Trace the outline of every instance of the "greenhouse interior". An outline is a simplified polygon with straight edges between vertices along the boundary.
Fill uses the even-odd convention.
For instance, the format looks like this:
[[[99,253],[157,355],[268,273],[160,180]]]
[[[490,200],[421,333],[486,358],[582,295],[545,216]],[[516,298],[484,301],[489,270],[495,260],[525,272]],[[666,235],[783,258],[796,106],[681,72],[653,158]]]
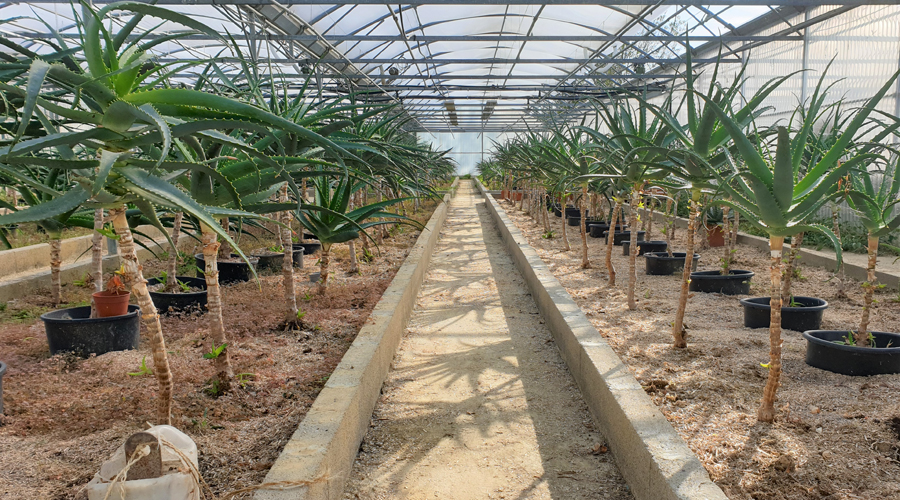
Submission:
[[[0,4],[0,274],[0,498],[7,500],[487,500],[900,500],[900,2],[565,0],[557,2],[321,0],[35,0]]]

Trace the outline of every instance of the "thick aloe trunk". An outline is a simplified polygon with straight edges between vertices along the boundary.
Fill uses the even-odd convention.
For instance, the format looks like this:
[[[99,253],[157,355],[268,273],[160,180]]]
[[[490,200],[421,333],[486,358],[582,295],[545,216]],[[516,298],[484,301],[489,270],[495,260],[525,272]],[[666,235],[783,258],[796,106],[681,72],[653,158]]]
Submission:
[[[218,258],[223,260],[231,258],[232,249],[230,244],[226,242],[221,242],[218,252]],[[226,233],[229,232],[230,222],[228,217],[223,217],[220,222]]]
[[[291,213],[287,211],[283,212],[282,221],[285,226],[279,226],[279,232],[282,243],[283,256],[282,263],[282,273],[285,303],[286,303],[286,324],[292,324],[297,321],[298,308],[297,303],[293,267],[293,245],[291,237]],[[288,202],[287,187],[286,185],[281,194],[281,202]],[[303,232],[302,226],[299,232]]]
[[[122,208],[110,210],[110,214],[116,234],[119,236],[118,245],[119,256],[124,268],[124,274],[126,283],[131,285],[131,293],[136,299],[141,311],[141,318],[151,342],[153,365],[153,371],[158,383],[157,424],[171,424],[172,386],[172,374],[169,367],[165,342],[158,314],[148,290],[136,252],[134,240],[126,219],[126,210],[124,206]]]
[[[833,231],[837,237],[838,243],[842,245],[842,239],[840,230],[839,215],[839,207],[836,203],[832,203],[831,208],[832,215]],[[842,260],[836,275],[838,288],[836,296],[846,298],[846,293],[844,275],[844,264]]]
[[[359,271],[358,259],[357,258],[355,240],[351,240],[348,242],[350,261],[350,266],[349,273],[358,273]],[[353,210],[354,208],[354,201],[356,198],[356,194],[351,195],[351,200],[348,206],[348,211]]]
[[[551,229],[549,221],[548,207],[546,205],[546,196],[542,196],[540,203],[540,217],[545,233],[549,233]]]
[[[61,241],[58,234],[54,234],[49,241],[50,251],[51,286],[51,297],[55,306],[59,306],[62,302],[61,293]]]
[[[645,240],[648,241],[652,240],[652,228],[654,211],[654,207],[655,199],[651,197],[652,198],[648,198],[649,209],[649,213],[647,221],[647,227],[645,236]]]
[[[729,211],[729,207],[726,206],[722,208],[724,241],[723,247],[722,268],[721,275],[727,275],[730,273],[731,257],[731,233],[730,222],[728,217]]]
[[[635,300],[636,278],[636,260],[638,251],[637,238],[637,226],[639,199],[640,195],[639,186],[635,186],[631,194],[630,207],[630,221],[629,276],[627,295],[627,304],[630,311],[638,308]]]
[[[307,203],[307,179],[304,177],[301,181],[301,198],[300,202],[304,204]],[[298,241],[301,243],[305,243],[304,228],[301,226],[298,231]],[[288,239],[286,245],[290,247],[293,242],[290,236],[290,228],[288,234]]]
[[[781,297],[783,302],[789,302],[791,297],[791,291],[794,265],[803,240],[804,234],[801,232],[793,237],[786,264],[784,267],[784,274],[781,292]]]
[[[679,348],[687,348],[686,333],[684,326],[684,320],[689,294],[690,275],[692,268],[694,249],[694,244],[696,229],[699,219],[699,205],[693,196],[690,203],[690,211],[687,232],[687,239],[684,268],[682,274],[681,288],[678,307],[676,313],[675,321],[673,322],[672,333],[674,341],[674,347]]]
[[[666,239],[668,256],[672,258],[672,241],[674,229],[675,217],[675,211],[673,208],[673,200],[668,198],[666,206],[666,216],[664,224]]]
[[[318,294],[323,295],[326,293],[327,287],[327,281],[329,274],[330,253],[331,245],[332,244],[324,243],[322,245],[322,253],[320,257],[320,277],[317,290]]]
[[[775,417],[774,406],[777,390],[780,385],[780,380],[782,365],[781,314],[782,316],[781,283],[783,262],[782,258],[784,237],[770,236],[770,272],[771,282],[770,305],[770,325],[769,329],[770,341],[770,358],[768,366],[768,376],[760,406],[758,410],[758,421],[772,423]]]
[[[222,392],[229,391],[233,374],[224,326],[222,296],[218,278],[217,257],[220,246],[215,232],[206,225],[201,225],[201,237],[205,266],[204,272],[207,290],[209,328],[212,344],[210,352],[214,351],[218,346],[227,345],[214,360],[216,371],[217,389]]]
[[[580,206],[580,232],[582,243],[582,262],[581,267],[585,269],[590,268],[591,266],[588,255],[587,235],[586,228],[587,198],[588,196],[586,183],[582,188],[582,194]]]
[[[91,276],[95,293],[103,291],[103,236],[99,231],[103,229],[104,219],[104,209],[96,209],[94,215],[94,231],[92,235],[92,247]],[[96,319],[97,315],[96,307],[92,295],[91,300],[91,317]]]
[[[873,298],[875,289],[877,288],[875,271],[877,262],[877,254],[879,242],[879,237],[870,235],[868,237],[867,254],[868,252],[867,276],[867,280],[864,284],[864,305],[858,330],[855,335],[855,341],[857,346],[868,347],[869,343],[868,329],[870,317],[870,313],[874,303]]]
[[[167,274],[168,280],[166,284],[166,291],[174,291],[177,287],[177,278],[178,244],[180,237],[183,216],[183,212],[178,212],[175,214],[171,237],[172,241],[172,245],[167,265]]]
[[[563,251],[570,251],[570,247],[569,242],[567,236],[567,225],[566,206],[565,195],[561,203],[562,211],[562,215],[561,219],[562,223],[562,228],[561,235],[563,243]]]
[[[620,202],[616,199],[614,208],[613,208],[611,217],[609,230],[607,233],[607,246],[605,260],[608,273],[608,286],[615,286],[616,282],[616,271],[612,261],[612,252],[614,244],[614,234],[616,227],[621,206]]]

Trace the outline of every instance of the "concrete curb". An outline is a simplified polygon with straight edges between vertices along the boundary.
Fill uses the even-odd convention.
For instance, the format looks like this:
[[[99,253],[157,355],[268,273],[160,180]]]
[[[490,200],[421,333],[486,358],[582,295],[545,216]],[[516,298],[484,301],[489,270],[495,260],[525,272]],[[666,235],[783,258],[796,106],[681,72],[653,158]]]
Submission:
[[[522,274],[535,301],[553,335],[557,345],[595,419],[609,442],[620,469],[637,500],[727,500],[726,495],[710,479],[702,464],[653,403],[635,378],[561,285],[496,201],[476,179],[479,189],[487,201],[486,205],[497,225],[511,257]]]
[[[823,268],[833,272],[837,266],[836,259],[833,252],[825,252],[807,248],[801,248],[799,252],[801,263]],[[769,248],[769,243],[767,238],[747,234],[739,231],[737,242],[768,252]],[[844,270],[846,276],[863,282],[867,280],[867,271],[865,266],[849,262],[845,257],[844,262]],[[878,282],[896,290],[900,288],[900,274],[879,270],[876,266],[876,277]],[[676,217],[676,225],[680,228],[687,228],[687,219]],[[654,216],[654,221],[664,221],[664,215],[657,212]],[[885,258],[893,260],[893,257],[880,256],[879,260]]]
[[[0,252],[0,262],[6,263],[0,270],[0,302],[5,302],[51,287],[51,273],[49,269],[50,253],[48,244],[44,243]],[[91,235],[62,240],[61,253],[63,264],[60,270],[61,283],[69,283],[90,273],[91,259]],[[145,239],[141,239],[150,246],[161,251],[168,250],[168,243],[164,236],[154,227],[140,227],[141,231],[155,239],[156,245]],[[112,272],[120,266],[118,255],[104,255],[103,260],[104,272]],[[142,262],[154,256],[150,251],[141,247],[137,247],[138,258]],[[184,237],[181,241],[190,240]],[[104,250],[108,247],[105,241]],[[75,262],[64,263],[69,260]]]
[[[342,498],[344,488],[360,445],[369,427],[370,420],[382,386],[411,314],[441,230],[448,213],[448,206],[455,189],[451,189],[434,213],[403,264],[346,353],[265,478],[265,482],[291,481],[311,481],[310,486],[280,490],[260,490],[255,495],[256,500],[338,500]],[[457,178],[450,187],[455,188],[458,184]]]

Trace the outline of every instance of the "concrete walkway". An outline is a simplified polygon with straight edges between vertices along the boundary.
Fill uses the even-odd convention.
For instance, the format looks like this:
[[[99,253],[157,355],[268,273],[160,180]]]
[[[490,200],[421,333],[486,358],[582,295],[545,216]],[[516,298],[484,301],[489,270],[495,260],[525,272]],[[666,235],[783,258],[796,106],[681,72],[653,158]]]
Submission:
[[[498,233],[471,181],[461,181],[408,329],[373,416],[373,423],[362,445],[345,492],[345,498],[366,500],[387,499],[627,499],[632,497],[616,466],[551,338],[522,279],[503,248]]]

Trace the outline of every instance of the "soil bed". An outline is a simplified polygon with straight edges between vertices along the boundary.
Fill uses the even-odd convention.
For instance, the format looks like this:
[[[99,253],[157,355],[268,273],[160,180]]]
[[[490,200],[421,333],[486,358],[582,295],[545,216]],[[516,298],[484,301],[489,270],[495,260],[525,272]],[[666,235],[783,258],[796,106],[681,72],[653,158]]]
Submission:
[[[756,413],[767,373],[760,363],[768,363],[768,330],[744,329],[740,297],[694,292],[687,309],[688,349],[673,349],[671,332],[682,276],[647,276],[638,261],[637,287],[638,309],[627,310],[628,257],[615,250],[611,256],[618,274],[617,287],[607,287],[604,241],[588,239],[592,269],[581,269],[581,242],[577,232],[569,234],[572,251],[563,253],[561,238],[542,239],[543,228],[526,215],[503,202],[508,214],[594,325],[608,341],[705,466],[713,480],[734,500],[900,499],[900,375],[851,377],[815,369],[805,364],[806,342],[799,332],[784,330],[784,368],[775,425],[757,423]],[[822,329],[856,329],[861,311],[862,290],[858,281],[846,280],[847,298],[838,297],[838,286],[829,270],[804,266],[800,261],[801,277],[794,279],[793,294],[827,299]],[[756,272],[750,296],[769,296],[768,254],[739,244],[733,268]],[[900,326],[900,307],[895,290],[876,291],[877,308],[873,312],[870,330],[895,332]],[[715,270],[724,249],[720,248],[697,250],[702,256],[698,270]],[[679,228],[673,250],[685,251],[685,230]]]
[[[223,286],[224,317],[233,366],[238,380],[234,392],[216,397],[211,392],[212,362],[202,358],[210,349],[207,317],[202,314],[185,314],[161,317],[174,381],[173,424],[198,442],[201,474],[217,495],[263,482],[263,478],[402,264],[420,231],[407,226],[392,230],[372,263],[360,262],[360,274],[350,274],[347,245],[337,245],[333,250],[328,294],[317,296],[315,285],[307,282],[307,273],[319,270],[317,258],[307,258],[306,267],[295,274],[299,305],[304,314],[302,331],[284,332],[283,292],[280,274],[262,274],[259,281]],[[21,298],[0,308],[0,358],[10,366],[3,386],[6,415],[0,417],[0,499],[82,499],[80,490],[125,438],[155,418],[156,379],[151,375],[139,373],[143,358],[152,369],[149,342],[143,337],[139,351],[116,352],[81,360],[73,357],[49,356],[46,337],[38,316],[52,307],[48,293]],[[88,304],[90,290],[66,284],[63,289],[65,307]],[[415,219],[426,223],[437,204],[428,201]],[[151,261],[144,265],[146,277],[156,276],[166,265]]]

